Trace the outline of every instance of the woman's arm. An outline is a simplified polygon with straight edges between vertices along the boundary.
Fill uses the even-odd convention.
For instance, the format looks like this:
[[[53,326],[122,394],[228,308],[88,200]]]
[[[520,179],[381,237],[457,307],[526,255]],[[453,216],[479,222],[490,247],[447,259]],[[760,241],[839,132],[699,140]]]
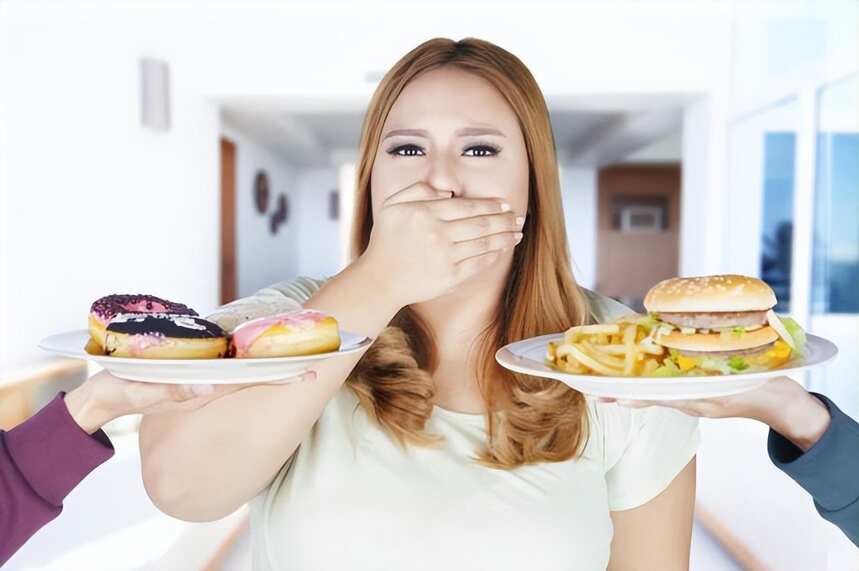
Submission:
[[[313,367],[318,376],[315,381],[282,385],[256,385],[216,399],[196,411],[153,415],[144,418],[140,430],[140,444],[145,488],[153,501],[162,511],[175,517],[192,521],[209,521],[225,516],[247,502],[266,486],[308,433],[328,402],[339,389],[363,354],[359,353],[324,361]],[[375,338],[387,325],[399,309],[372,272],[359,261],[331,279],[305,303],[304,307],[327,312],[335,316],[343,329]]]
[[[641,506],[627,510],[611,512],[614,531],[608,571],[624,571],[644,569],[658,569],[663,571],[688,570],[689,564],[692,525],[694,515],[696,463],[694,457],[663,492]]]
[[[192,521],[212,520],[227,515],[261,491],[300,444],[362,356],[362,352],[315,364],[317,381],[279,386],[257,385],[214,400],[199,410],[145,418],[140,433],[144,485],[156,505],[170,515]],[[443,295],[496,261],[502,248],[512,248],[519,240],[515,234],[522,228],[509,206],[494,198],[451,198],[452,191],[439,191],[420,181],[387,197],[374,220],[369,246],[357,261],[326,283],[304,306],[333,314],[344,329],[376,338],[401,307]]]

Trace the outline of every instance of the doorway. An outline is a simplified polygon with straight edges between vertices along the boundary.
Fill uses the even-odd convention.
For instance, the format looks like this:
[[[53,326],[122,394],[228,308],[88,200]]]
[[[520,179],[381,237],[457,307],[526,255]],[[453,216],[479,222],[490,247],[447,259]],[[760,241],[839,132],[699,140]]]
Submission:
[[[643,312],[643,299],[647,291],[657,282],[677,275],[679,264],[679,210],[681,171],[679,164],[662,164],[658,165],[627,165],[607,167],[598,173],[597,278],[596,289],[605,295],[615,298],[639,312]]]

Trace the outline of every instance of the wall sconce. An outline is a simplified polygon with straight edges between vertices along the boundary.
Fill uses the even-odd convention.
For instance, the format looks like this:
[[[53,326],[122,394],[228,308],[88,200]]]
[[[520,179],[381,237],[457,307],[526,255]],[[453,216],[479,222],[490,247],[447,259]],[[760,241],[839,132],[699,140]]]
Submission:
[[[140,63],[140,86],[141,122],[143,126],[158,131],[170,131],[170,104],[169,67],[166,61],[150,58],[141,58]]]

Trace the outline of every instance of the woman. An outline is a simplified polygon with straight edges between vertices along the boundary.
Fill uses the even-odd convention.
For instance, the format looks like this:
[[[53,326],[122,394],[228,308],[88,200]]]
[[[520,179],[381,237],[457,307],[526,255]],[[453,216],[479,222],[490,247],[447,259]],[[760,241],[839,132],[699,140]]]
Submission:
[[[494,363],[494,351],[503,344],[626,312],[624,307],[578,288],[572,277],[564,227],[557,166],[547,108],[535,80],[517,57],[485,41],[433,39],[412,50],[387,73],[373,96],[364,122],[358,166],[353,263],[325,283],[304,279],[271,288],[226,307],[212,317],[229,328],[266,300],[287,296],[307,307],[333,313],[346,330],[367,334],[376,340],[366,354],[321,363],[315,383],[271,388],[255,388],[219,399],[197,411],[145,419],[140,432],[145,484],[156,504],[170,515],[193,520],[217,519],[253,499],[254,567],[261,569],[687,569],[694,496],[697,421],[671,410],[634,411],[588,401],[581,394],[557,382],[510,373]]]

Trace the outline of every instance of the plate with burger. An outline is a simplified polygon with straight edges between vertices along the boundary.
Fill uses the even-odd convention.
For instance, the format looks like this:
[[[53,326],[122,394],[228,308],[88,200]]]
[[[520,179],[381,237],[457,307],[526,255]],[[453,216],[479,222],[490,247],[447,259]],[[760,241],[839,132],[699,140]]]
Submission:
[[[828,340],[805,332],[791,317],[777,315],[774,310],[777,300],[771,287],[757,278],[731,274],[667,279],[652,287],[643,300],[647,315],[631,313],[611,322],[575,326],[562,333],[546,335],[508,344],[496,353],[496,360],[507,369],[524,374],[556,379],[586,394],[603,397],[645,400],[708,398],[734,394],[755,388],[774,376],[789,375],[825,364],[836,356],[837,348]]]

